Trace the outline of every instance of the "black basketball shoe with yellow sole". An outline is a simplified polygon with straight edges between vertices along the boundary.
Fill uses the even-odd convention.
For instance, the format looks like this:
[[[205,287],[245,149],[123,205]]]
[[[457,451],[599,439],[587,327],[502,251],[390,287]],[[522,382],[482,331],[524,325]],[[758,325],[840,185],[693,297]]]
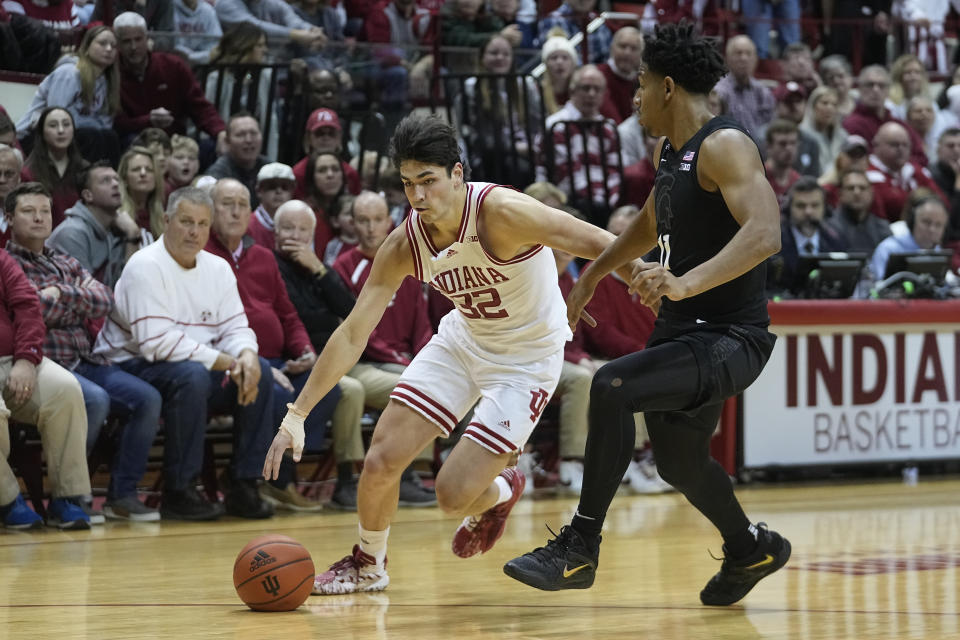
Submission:
[[[543,547],[538,548],[506,563],[503,568],[505,574],[527,585],[538,589],[552,591],[568,589],[586,589],[593,585],[597,569],[600,538],[591,544],[571,526],[563,526],[558,534]]]
[[[765,523],[757,523],[758,545],[754,553],[744,559],[734,559],[728,556],[724,558],[720,571],[711,578],[700,594],[701,601],[704,605],[723,606],[735,603],[743,598],[760,580],[776,571],[785,565],[791,554],[790,542],[774,531],[768,530]]]

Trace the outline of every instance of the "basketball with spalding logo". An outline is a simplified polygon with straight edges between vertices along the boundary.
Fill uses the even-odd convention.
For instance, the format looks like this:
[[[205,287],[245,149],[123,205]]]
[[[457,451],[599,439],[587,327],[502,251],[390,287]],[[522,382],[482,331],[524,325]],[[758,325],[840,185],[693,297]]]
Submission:
[[[310,594],[313,585],[315,570],[310,554],[299,542],[287,536],[276,534],[267,534],[253,539],[241,550],[234,564],[233,576],[235,588],[241,600],[250,608],[257,611],[291,611],[300,606]]]

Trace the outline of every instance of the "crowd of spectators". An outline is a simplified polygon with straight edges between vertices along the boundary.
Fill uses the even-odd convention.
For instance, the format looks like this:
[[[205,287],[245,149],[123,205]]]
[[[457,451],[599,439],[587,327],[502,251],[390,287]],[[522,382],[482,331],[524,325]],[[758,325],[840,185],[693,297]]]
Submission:
[[[30,104],[12,119],[0,104],[0,300],[4,306],[0,371],[5,415],[40,429],[51,465],[49,521],[64,528],[84,528],[106,517],[135,520],[270,516],[276,508],[313,512],[321,506],[298,491],[296,466],[286,459],[277,482],[257,481],[271,435],[332,332],[353,306],[381,243],[407,213],[399,174],[381,156],[393,121],[412,107],[443,107],[457,126],[473,179],[505,183],[617,233],[637,214],[655,184],[656,140],[634,117],[644,33],[659,19],[707,19],[718,7],[657,1],[633,24],[609,21],[572,42],[598,14],[597,0],[570,0],[539,8],[530,0],[296,0],[3,1],[0,25],[30,19],[37,29],[80,34],[38,85]],[[756,141],[782,213],[782,251],[769,262],[770,295],[804,295],[803,257],[844,251],[867,255],[860,295],[867,295],[893,254],[960,246],[960,70],[946,75],[940,48],[908,49],[892,63],[858,56],[853,69],[846,24],[824,27],[811,38],[800,30],[798,0],[742,3],[742,30],[723,44],[729,72],[710,95],[710,110],[737,121]],[[363,461],[365,417],[385,408],[398,375],[430,337],[447,306],[411,279],[401,287],[357,366],[318,405],[307,424],[308,450],[329,446],[338,464],[332,506],[356,509],[356,466]],[[560,388],[558,474],[563,489],[580,491],[590,377],[603,362],[642,348],[654,317],[611,275],[589,309],[603,329],[581,327],[570,344]],[[224,504],[197,490],[205,427],[212,417],[232,425],[234,456],[223,476]],[[85,460],[109,419],[122,428],[104,503],[92,503]],[[39,524],[6,468],[0,470],[0,513],[8,527],[31,528]],[[158,429],[164,433],[160,508],[146,505],[137,495]],[[626,478],[635,492],[663,491],[638,429],[637,452]],[[411,467],[400,485],[401,504],[424,507],[436,501]],[[905,36],[906,47],[943,37],[942,16],[922,16],[928,25]],[[867,27],[870,37],[892,33],[891,7],[872,6]],[[558,285],[566,293],[584,265],[557,253]],[[414,463],[422,471],[434,461],[432,447]],[[0,44],[23,32],[0,29]],[[533,474],[532,456],[520,461]]]

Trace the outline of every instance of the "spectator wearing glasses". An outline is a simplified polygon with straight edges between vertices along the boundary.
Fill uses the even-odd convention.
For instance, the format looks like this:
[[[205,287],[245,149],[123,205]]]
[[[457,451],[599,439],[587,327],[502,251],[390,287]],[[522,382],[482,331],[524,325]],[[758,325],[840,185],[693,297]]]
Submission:
[[[567,193],[575,207],[590,214],[591,222],[602,226],[618,201],[621,178],[617,170],[620,152],[615,124],[604,118],[600,112],[606,93],[606,80],[595,65],[585,65],[574,72],[571,84],[571,98],[563,108],[546,119],[546,133],[549,143],[540,145],[539,150],[541,159],[536,171],[536,182],[551,182]],[[596,125],[585,127],[580,121],[594,121]],[[552,146],[552,158],[547,156]],[[547,175],[552,172],[552,179]]]
[[[883,66],[871,65],[862,70],[858,79],[860,98],[853,112],[842,121],[843,127],[849,134],[861,136],[866,140],[873,140],[882,125],[889,122],[897,122],[905,127],[910,138],[911,146],[910,159],[922,166],[926,166],[927,159],[923,149],[923,139],[902,121],[895,118],[887,108],[885,102],[887,98],[891,82],[889,73]]]

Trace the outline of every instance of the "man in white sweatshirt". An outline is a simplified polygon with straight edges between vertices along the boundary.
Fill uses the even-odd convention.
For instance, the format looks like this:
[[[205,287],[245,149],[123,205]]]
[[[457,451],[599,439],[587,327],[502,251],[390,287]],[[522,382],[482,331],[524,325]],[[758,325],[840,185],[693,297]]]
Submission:
[[[220,506],[209,503],[196,489],[195,478],[201,470],[208,412],[232,414],[234,421],[233,459],[230,466],[230,485],[226,494],[226,509],[229,514],[249,518],[271,517],[273,509],[259,498],[257,479],[275,428],[271,421],[272,376],[261,376],[261,371],[270,371],[268,363],[257,356],[258,343],[248,323],[230,264],[202,250],[209,237],[213,205],[207,192],[189,186],[171,194],[165,215],[166,231],[157,242],[131,256],[115,289],[116,305],[99,337],[94,351],[156,387],[163,397],[163,415],[165,436],[163,501],[160,514],[166,519],[211,520],[221,516]]]

